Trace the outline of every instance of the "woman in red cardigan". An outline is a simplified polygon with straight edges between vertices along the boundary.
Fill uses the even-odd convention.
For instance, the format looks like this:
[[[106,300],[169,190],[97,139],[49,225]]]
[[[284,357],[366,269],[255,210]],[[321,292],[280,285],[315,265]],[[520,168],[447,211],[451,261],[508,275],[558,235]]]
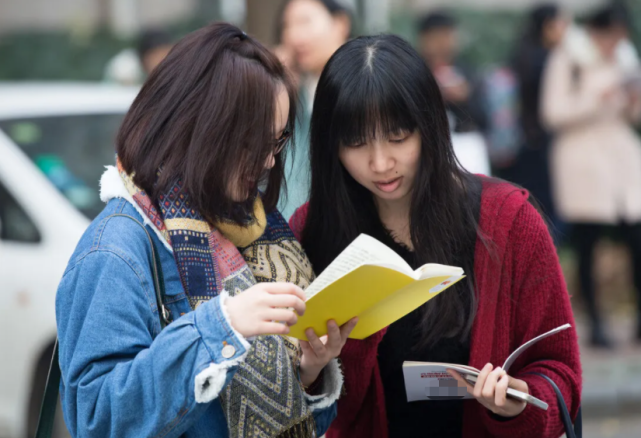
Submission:
[[[555,249],[543,219],[529,201],[527,192],[504,182],[472,175],[459,168],[450,141],[448,120],[437,83],[417,53],[404,40],[390,35],[353,39],[336,52],[323,71],[317,91],[311,123],[312,184],[310,202],[298,210],[289,222],[319,274],[360,232],[372,235],[392,248],[415,268],[429,262],[463,266],[468,278],[365,341],[349,340],[341,352],[347,393],[338,403],[338,416],[327,435],[331,438],[378,437],[559,437],[563,431],[555,395],[548,382],[531,372],[543,373],[553,379],[562,392],[574,419],[580,405],[581,371],[574,319]],[[475,387],[467,386],[475,400],[407,401],[401,366],[404,360],[466,363],[483,370]],[[498,366],[521,344],[568,321],[573,327],[531,346],[511,367],[509,376]],[[507,386],[535,395],[550,405],[547,412],[506,397]]]

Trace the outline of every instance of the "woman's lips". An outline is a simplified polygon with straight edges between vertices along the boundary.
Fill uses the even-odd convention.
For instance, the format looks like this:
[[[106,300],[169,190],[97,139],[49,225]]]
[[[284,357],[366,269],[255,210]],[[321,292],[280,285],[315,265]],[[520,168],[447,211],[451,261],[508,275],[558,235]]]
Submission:
[[[381,191],[386,193],[390,193],[395,191],[401,184],[403,177],[399,177],[389,180],[377,181],[373,184]]]

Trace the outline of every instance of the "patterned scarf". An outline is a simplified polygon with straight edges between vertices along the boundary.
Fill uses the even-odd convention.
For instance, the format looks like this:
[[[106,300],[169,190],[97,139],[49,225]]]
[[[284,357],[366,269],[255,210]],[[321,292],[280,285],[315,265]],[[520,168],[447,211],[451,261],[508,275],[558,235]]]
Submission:
[[[224,290],[232,296],[242,292],[258,282],[291,282],[305,289],[313,278],[312,268],[300,245],[295,239],[288,225],[277,210],[266,216],[259,196],[256,200],[253,219],[244,227],[229,223],[218,224],[212,228],[192,206],[180,180],[166,193],[158,198],[159,211],[144,191],[138,188],[118,163],[118,170],[128,192],[172,248],[183,286],[193,310]],[[220,396],[231,437],[313,437],[315,428],[313,418],[304,396],[304,391],[298,378],[300,351],[297,340],[283,336],[272,335],[256,337],[245,361],[241,363],[231,382]]]

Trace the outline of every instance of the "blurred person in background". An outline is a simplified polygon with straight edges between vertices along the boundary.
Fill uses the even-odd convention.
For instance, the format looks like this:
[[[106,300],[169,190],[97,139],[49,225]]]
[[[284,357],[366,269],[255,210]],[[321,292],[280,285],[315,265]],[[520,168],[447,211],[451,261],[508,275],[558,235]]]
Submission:
[[[215,23],[184,37],[148,78],[126,116],[117,138],[117,167],[110,166],[101,178],[101,197],[107,204],[82,237],[57,290],[56,303],[63,412],[72,436],[184,437],[223,437],[256,436],[309,438],[323,435],[336,413],[335,402],[341,392],[342,379],[336,359],[355,322],[339,327],[329,322],[326,342],[314,336],[301,343],[285,336],[305,309],[303,290],[313,279],[312,267],[276,207],[283,174],[283,152],[295,127],[296,90],[278,59],[265,47],[233,25]],[[161,266],[156,288],[152,252]],[[158,305],[154,289],[165,298]],[[265,383],[282,380],[282,387]],[[257,191],[262,181],[266,190]]]
[[[284,3],[279,24],[281,45],[276,50],[284,64],[289,66],[299,82],[299,93],[302,106],[299,116],[298,135],[295,150],[291,148],[286,171],[287,191],[280,204],[280,210],[285,218],[290,217],[294,210],[308,200],[310,180],[310,170],[308,144],[308,131],[315,90],[321,73],[326,63],[336,50],[347,41],[351,33],[352,23],[350,11],[337,0],[289,0]]]
[[[158,29],[151,29],[144,32],[139,39],[137,49],[129,48],[125,49],[112,58],[105,68],[105,80],[109,82],[115,82],[124,85],[140,85],[151,72],[167,55],[173,46],[174,41],[172,37],[168,32]]]
[[[528,189],[537,201],[553,226],[553,231],[557,232],[560,228],[554,208],[551,191],[549,171],[549,150],[552,138],[540,118],[540,106],[543,71],[551,51],[561,43],[568,27],[569,19],[556,4],[545,4],[536,7],[528,14],[525,30],[516,47],[512,61],[512,67],[517,79],[518,87],[519,125],[522,138],[522,146],[510,172],[510,180]]]
[[[457,60],[459,49],[459,34],[457,20],[446,11],[435,11],[424,17],[419,23],[419,51],[436,79],[444,99],[452,133],[454,150],[459,163],[465,168],[473,173],[490,175],[490,165],[486,141],[484,134],[488,126],[482,85],[473,71]]]
[[[419,51],[435,76],[446,104],[446,108],[451,118],[450,122],[454,132],[460,132],[483,131],[486,125],[481,94],[473,71],[456,60],[459,50],[459,35],[457,21],[452,15],[444,11],[438,11],[429,14],[422,19],[419,24]]]
[[[598,347],[611,348],[612,343],[606,332],[596,296],[593,265],[594,248],[607,226],[614,226],[623,233],[631,251],[635,289],[638,296],[636,340],[641,340],[641,143],[632,125],[641,119],[641,95],[639,73],[639,58],[626,41],[629,29],[628,15],[620,3],[611,3],[588,16],[583,27],[570,29],[563,43],[553,51],[545,71],[541,107],[543,120],[555,135],[550,161],[554,200],[559,217],[572,225],[572,241],[578,253],[579,287],[586,304],[591,324],[591,344]]]
[[[168,55],[174,44],[172,36],[168,32],[157,29],[149,30],[143,33],[140,39],[137,50],[138,54],[145,76],[148,76],[164,59]]]

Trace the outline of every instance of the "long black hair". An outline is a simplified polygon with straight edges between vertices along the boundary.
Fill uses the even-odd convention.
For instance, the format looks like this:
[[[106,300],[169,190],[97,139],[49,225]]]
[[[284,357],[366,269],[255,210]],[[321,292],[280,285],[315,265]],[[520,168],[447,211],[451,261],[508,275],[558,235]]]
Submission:
[[[533,8],[527,16],[524,26],[524,31],[515,48],[512,58],[512,67],[518,79],[521,112],[520,117],[521,127],[528,141],[533,142],[539,142],[547,136],[546,132],[540,121],[540,104],[541,86],[543,73],[551,48],[545,46],[544,33],[547,25],[553,20],[559,17],[562,11],[556,4],[542,4]]]
[[[543,44],[544,33],[546,25],[552,20],[553,20],[560,16],[561,10],[557,4],[549,3],[538,5],[532,9],[528,15],[525,30],[524,39],[528,40],[533,43]]]
[[[352,178],[339,159],[340,146],[362,143],[377,136],[400,132],[419,132],[421,137],[420,163],[413,189],[410,213],[410,233],[417,263],[456,264],[467,247],[464,243],[476,240],[477,226],[469,192],[477,179],[460,168],[453,151],[446,112],[438,85],[425,63],[410,44],[395,35],[356,38],[342,46],[331,58],[323,71],[317,88],[311,121],[310,153],[312,165],[311,192],[308,215],[301,242],[309,257],[316,273],[320,273],[345,247],[361,233],[371,233],[382,225],[371,193]],[[469,334],[476,311],[476,299],[472,280],[457,288],[458,292],[440,295],[424,306],[422,345],[432,345],[442,338],[460,336],[462,340]],[[466,257],[463,266],[468,276],[473,274],[472,257]]]
[[[513,58],[513,64],[518,73],[524,73],[520,70],[530,71],[533,63],[538,63],[540,60],[532,61],[531,57],[536,57],[541,53],[547,53],[544,40],[544,35],[546,27],[551,21],[559,17],[561,13],[561,9],[555,3],[536,5],[527,15],[523,27],[524,31],[519,39],[514,51]]]
[[[621,26],[630,32],[633,28],[630,16],[630,12],[627,7],[626,3],[622,0],[611,0],[609,3],[597,9],[584,17],[582,21],[590,28],[601,31],[610,29],[617,26]]]

